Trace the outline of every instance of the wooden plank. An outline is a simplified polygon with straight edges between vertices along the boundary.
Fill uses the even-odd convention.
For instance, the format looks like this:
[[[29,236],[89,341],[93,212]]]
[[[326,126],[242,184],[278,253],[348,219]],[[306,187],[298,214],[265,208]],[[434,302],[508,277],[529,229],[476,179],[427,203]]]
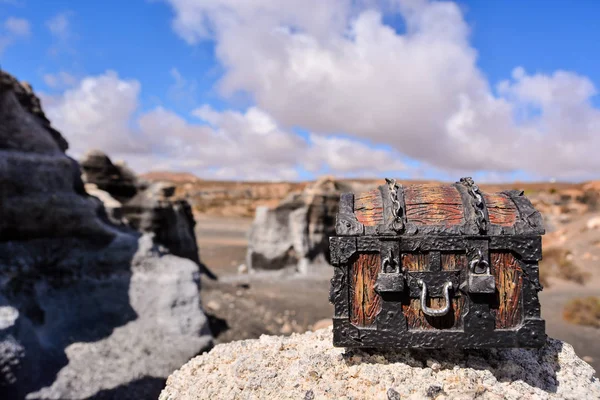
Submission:
[[[509,227],[514,225],[518,218],[518,209],[512,200],[506,195],[499,193],[495,193],[493,194],[484,194],[484,199],[488,210],[489,220],[491,224]]]
[[[383,203],[379,189],[375,189],[368,192],[360,193],[355,196],[354,210],[357,220],[365,226],[375,226],[381,224],[383,221]]]
[[[495,277],[496,282],[497,294],[496,302],[492,306],[492,312],[495,316],[496,321],[495,326],[496,329],[505,329],[514,328],[520,325],[523,317],[522,306],[523,271],[514,256],[508,252],[491,252],[492,273]]]
[[[403,313],[406,319],[409,330],[423,330],[446,329],[459,329],[463,326],[462,317],[465,296],[460,297],[451,299],[451,308],[446,316],[438,317],[432,317],[425,315],[422,311],[419,299],[412,298],[408,304],[402,304]],[[445,299],[441,298],[429,298],[427,306],[433,308],[442,308],[445,304]]]
[[[401,265],[403,270],[408,271],[425,271],[429,270],[429,253],[401,253]]]
[[[350,297],[351,301],[350,314],[350,322],[356,326],[363,327],[371,326],[375,323],[375,319],[382,307],[381,297],[375,292],[375,285],[378,274],[381,269],[381,257],[379,253],[361,253],[355,260],[351,266],[350,272],[351,276]]]
[[[467,261],[466,254],[446,253],[442,253],[441,258],[442,270],[445,271],[459,270],[467,268]]]
[[[459,225],[464,222],[462,200],[460,194],[455,187],[447,185],[439,185],[417,184],[405,187],[404,195],[406,208],[406,215],[408,221],[418,225],[437,225],[450,226]]]

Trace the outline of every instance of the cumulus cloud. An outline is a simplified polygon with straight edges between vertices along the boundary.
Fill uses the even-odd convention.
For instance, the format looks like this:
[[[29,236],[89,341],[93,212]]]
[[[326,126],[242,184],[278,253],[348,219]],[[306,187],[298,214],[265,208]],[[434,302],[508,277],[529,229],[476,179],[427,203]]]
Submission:
[[[62,89],[69,88],[74,86],[78,83],[78,79],[72,74],[65,71],[60,71],[56,73],[48,73],[43,75],[43,81],[49,88],[54,89]]]
[[[25,38],[31,35],[31,27],[29,21],[25,19],[14,17],[7,17],[1,25],[0,34],[0,55],[10,46],[20,39]]]
[[[353,137],[386,144],[403,155],[444,171],[485,171],[503,175],[521,169],[537,177],[586,178],[600,167],[596,152],[600,145],[600,115],[590,102],[597,90],[590,80],[573,72],[559,71],[549,75],[530,74],[517,67],[510,78],[494,87],[477,67],[477,52],[469,42],[469,27],[456,3],[419,0],[289,0],[283,8],[279,0],[166,0],[174,10],[173,29],[191,46],[205,40],[215,41],[217,56],[225,71],[220,83],[221,93],[228,96],[241,91],[251,94],[257,105],[284,128],[298,126],[322,136],[341,132]],[[400,33],[383,22],[383,13],[397,13],[404,19],[406,30]]]
[[[66,11],[57,14],[51,18],[46,22],[46,26],[52,35],[63,40],[68,38],[70,34],[70,18],[73,13]]]
[[[168,90],[167,96],[172,102],[186,106],[195,106],[197,83],[195,79],[190,80],[186,79],[177,68],[173,67],[169,72],[173,81]]]
[[[10,17],[5,20],[4,25],[5,30],[9,33],[15,36],[20,37],[25,37],[30,35],[31,29],[29,21],[22,18]]]
[[[76,87],[66,90],[63,94],[55,96],[40,95],[44,108],[49,118],[56,127],[63,130],[70,143],[71,150],[77,157],[92,146],[110,151],[125,153],[143,152],[148,148],[148,144],[135,139],[135,135],[130,126],[131,117],[138,107],[138,97],[140,89],[140,83],[134,80],[121,80],[115,71],[109,71],[102,76],[84,78]]]
[[[187,119],[161,106],[143,113],[139,108],[140,82],[121,79],[116,72],[109,71],[102,75],[85,78],[75,86],[58,95],[41,95],[43,105],[50,120],[65,136],[70,144],[70,153],[79,158],[89,149],[96,148],[103,150],[115,159],[123,159],[139,172],[162,169],[194,172],[200,177],[224,179],[283,180],[298,179],[300,165],[310,165],[310,170],[317,173],[322,170],[351,174],[360,171],[378,172],[380,167],[373,167],[372,158],[377,157],[384,161],[387,169],[404,169],[403,163],[386,152],[349,139],[316,137],[311,136],[306,140],[292,132],[284,129],[267,113],[254,106],[244,111],[216,110],[207,105],[196,108]],[[352,159],[346,160],[339,156],[342,151]]]
[[[53,43],[49,49],[49,53],[53,56],[57,56],[61,54],[75,54],[76,52],[74,45],[74,41],[77,40],[77,35],[73,33],[71,20],[74,14],[72,11],[64,11],[54,15],[51,19],[47,20],[45,24],[53,39]]]

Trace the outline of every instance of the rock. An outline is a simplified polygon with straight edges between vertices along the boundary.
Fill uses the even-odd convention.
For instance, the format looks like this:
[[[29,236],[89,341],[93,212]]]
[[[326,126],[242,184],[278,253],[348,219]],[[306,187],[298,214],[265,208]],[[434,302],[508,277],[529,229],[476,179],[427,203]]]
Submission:
[[[166,247],[171,253],[195,262],[200,266],[201,271],[212,279],[217,278],[200,260],[198,247],[194,230],[195,222],[190,205],[186,200],[173,198],[175,191],[175,186],[165,182],[159,182],[149,183],[142,180],[138,180],[134,173],[123,163],[117,162],[113,163],[107,155],[98,150],[91,150],[82,160],[83,178],[86,182],[86,191],[102,201],[112,223],[128,226],[142,233],[152,233],[157,244]]]
[[[262,335],[260,339],[240,341],[218,345],[209,352],[193,359],[169,377],[165,388],[160,395],[159,400],[181,400],[223,398],[269,398],[302,399],[311,391],[315,399],[334,399],[343,398],[366,399],[408,398],[415,399],[439,398],[456,399],[585,399],[600,398],[600,384],[591,366],[579,359],[569,344],[551,338],[542,349],[444,350],[390,350],[374,351],[348,350],[332,347],[332,329],[293,335],[287,337]]]
[[[285,322],[281,328],[280,329],[280,333],[286,335],[287,335],[293,332],[293,328],[292,326],[289,322]]]
[[[19,85],[15,79],[0,70],[0,398],[78,399],[113,395],[117,398],[140,398],[140,393],[155,398],[158,394],[157,383],[185,361],[210,347],[212,340],[207,320],[200,306],[198,265],[173,255],[155,245],[152,235],[139,233],[112,224],[101,201],[85,192],[78,163],[65,155],[66,142],[59,133],[51,128],[30,88]]]
[[[90,183],[84,183],[85,190],[89,195],[94,197],[98,199],[101,203],[106,211],[107,216],[112,223],[116,225],[123,225],[122,203],[114,198],[107,192],[98,188],[97,185]]]
[[[335,221],[340,193],[348,188],[328,177],[319,180],[313,185],[300,192],[293,192],[275,208],[257,207],[256,215],[250,231],[247,258],[246,263],[250,270],[276,270],[290,267],[306,274],[313,265],[328,264],[329,236],[335,233]]]
[[[247,274],[248,272],[248,267],[244,264],[240,264],[237,270],[238,274]]]
[[[333,322],[332,319],[328,318],[326,319],[322,319],[318,321],[313,325],[312,330],[312,331],[316,331],[322,329],[332,326]]]
[[[137,195],[123,205],[122,210],[123,217],[129,225],[140,232],[154,234],[156,242],[166,247],[175,255],[186,258],[200,264],[199,252],[194,230],[195,222],[190,205],[183,199],[171,199],[176,188],[169,184],[158,182],[149,185],[145,190],[139,191]]]
[[[212,300],[206,304],[206,308],[209,310],[214,311],[218,311],[221,309],[221,305],[216,301]]]
[[[592,230],[596,229],[600,229],[600,216],[596,216],[589,219],[586,224],[587,229]]]
[[[30,85],[26,83],[21,83],[12,76],[0,70],[0,115],[0,119],[3,123],[0,128],[0,149],[7,150],[16,150],[46,154],[67,151],[68,143],[57,130],[51,127],[50,123],[41,108],[40,99],[34,94]]]
[[[80,161],[83,174],[82,178],[84,181],[95,185],[101,190],[105,191],[120,202],[124,202],[135,196],[138,191],[138,182],[134,173],[124,165],[114,164],[106,154],[99,150],[90,150]]]
[[[206,317],[198,308],[200,300],[197,281],[198,267],[190,261],[170,255],[158,257],[153,253],[151,236],[142,236],[139,241],[138,248],[131,262],[131,274],[123,273],[104,282],[101,289],[86,282],[73,285],[65,293],[50,291],[41,299],[45,304],[44,308],[48,318],[70,320],[71,325],[83,316],[100,331],[105,330],[108,335],[74,330],[69,331],[71,335],[76,335],[80,340],[67,344],[65,351],[69,363],[60,370],[51,385],[29,394],[28,399],[39,399],[87,398],[101,391],[134,381],[144,376],[165,377],[191,357],[210,347],[212,340]],[[129,294],[128,304],[115,304],[123,289]],[[62,335],[60,323],[53,330],[56,336]],[[64,314],[71,314],[80,318],[65,318]],[[104,321],[112,321],[104,326],[97,326]],[[67,302],[66,296],[76,300]]]

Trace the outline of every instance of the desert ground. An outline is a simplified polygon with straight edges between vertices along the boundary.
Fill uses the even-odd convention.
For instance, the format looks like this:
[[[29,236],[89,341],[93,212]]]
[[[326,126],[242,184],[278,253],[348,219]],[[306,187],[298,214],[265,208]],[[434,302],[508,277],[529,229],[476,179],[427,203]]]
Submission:
[[[203,262],[218,276],[218,280],[203,279],[202,299],[218,343],[257,337],[263,334],[287,334],[309,330],[318,325],[326,324],[334,311],[328,301],[328,292],[331,269],[326,269],[313,276],[300,276],[283,272],[253,274],[241,273],[237,270],[245,261],[248,231],[253,219],[247,216],[214,216],[198,214],[196,232]],[[583,284],[550,276],[540,297],[543,317],[546,321],[548,335],[565,341],[573,345],[578,355],[600,372],[600,329],[573,324],[563,319],[563,308],[571,299],[589,296],[600,296],[600,229],[587,229],[587,223],[600,215],[600,213],[567,213],[568,217],[549,218],[544,246],[553,246],[556,242],[573,253],[573,262],[584,276]]]

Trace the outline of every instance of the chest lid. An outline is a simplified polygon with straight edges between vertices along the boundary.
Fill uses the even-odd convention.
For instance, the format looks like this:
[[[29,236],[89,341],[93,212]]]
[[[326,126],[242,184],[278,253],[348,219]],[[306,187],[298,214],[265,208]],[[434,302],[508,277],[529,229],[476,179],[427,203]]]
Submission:
[[[336,224],[336,234],[340,236],[381,235],[493,235],[541,235],[545,233],[541,215],[534,207],[522,191],[512,190],[493,193],[484,193],[468,176],[453,184],[415,184],[404,186],[397,184],[394,179],[386,179],[386,183],[371,191],[357,194],[345,193],[341,195]]]

